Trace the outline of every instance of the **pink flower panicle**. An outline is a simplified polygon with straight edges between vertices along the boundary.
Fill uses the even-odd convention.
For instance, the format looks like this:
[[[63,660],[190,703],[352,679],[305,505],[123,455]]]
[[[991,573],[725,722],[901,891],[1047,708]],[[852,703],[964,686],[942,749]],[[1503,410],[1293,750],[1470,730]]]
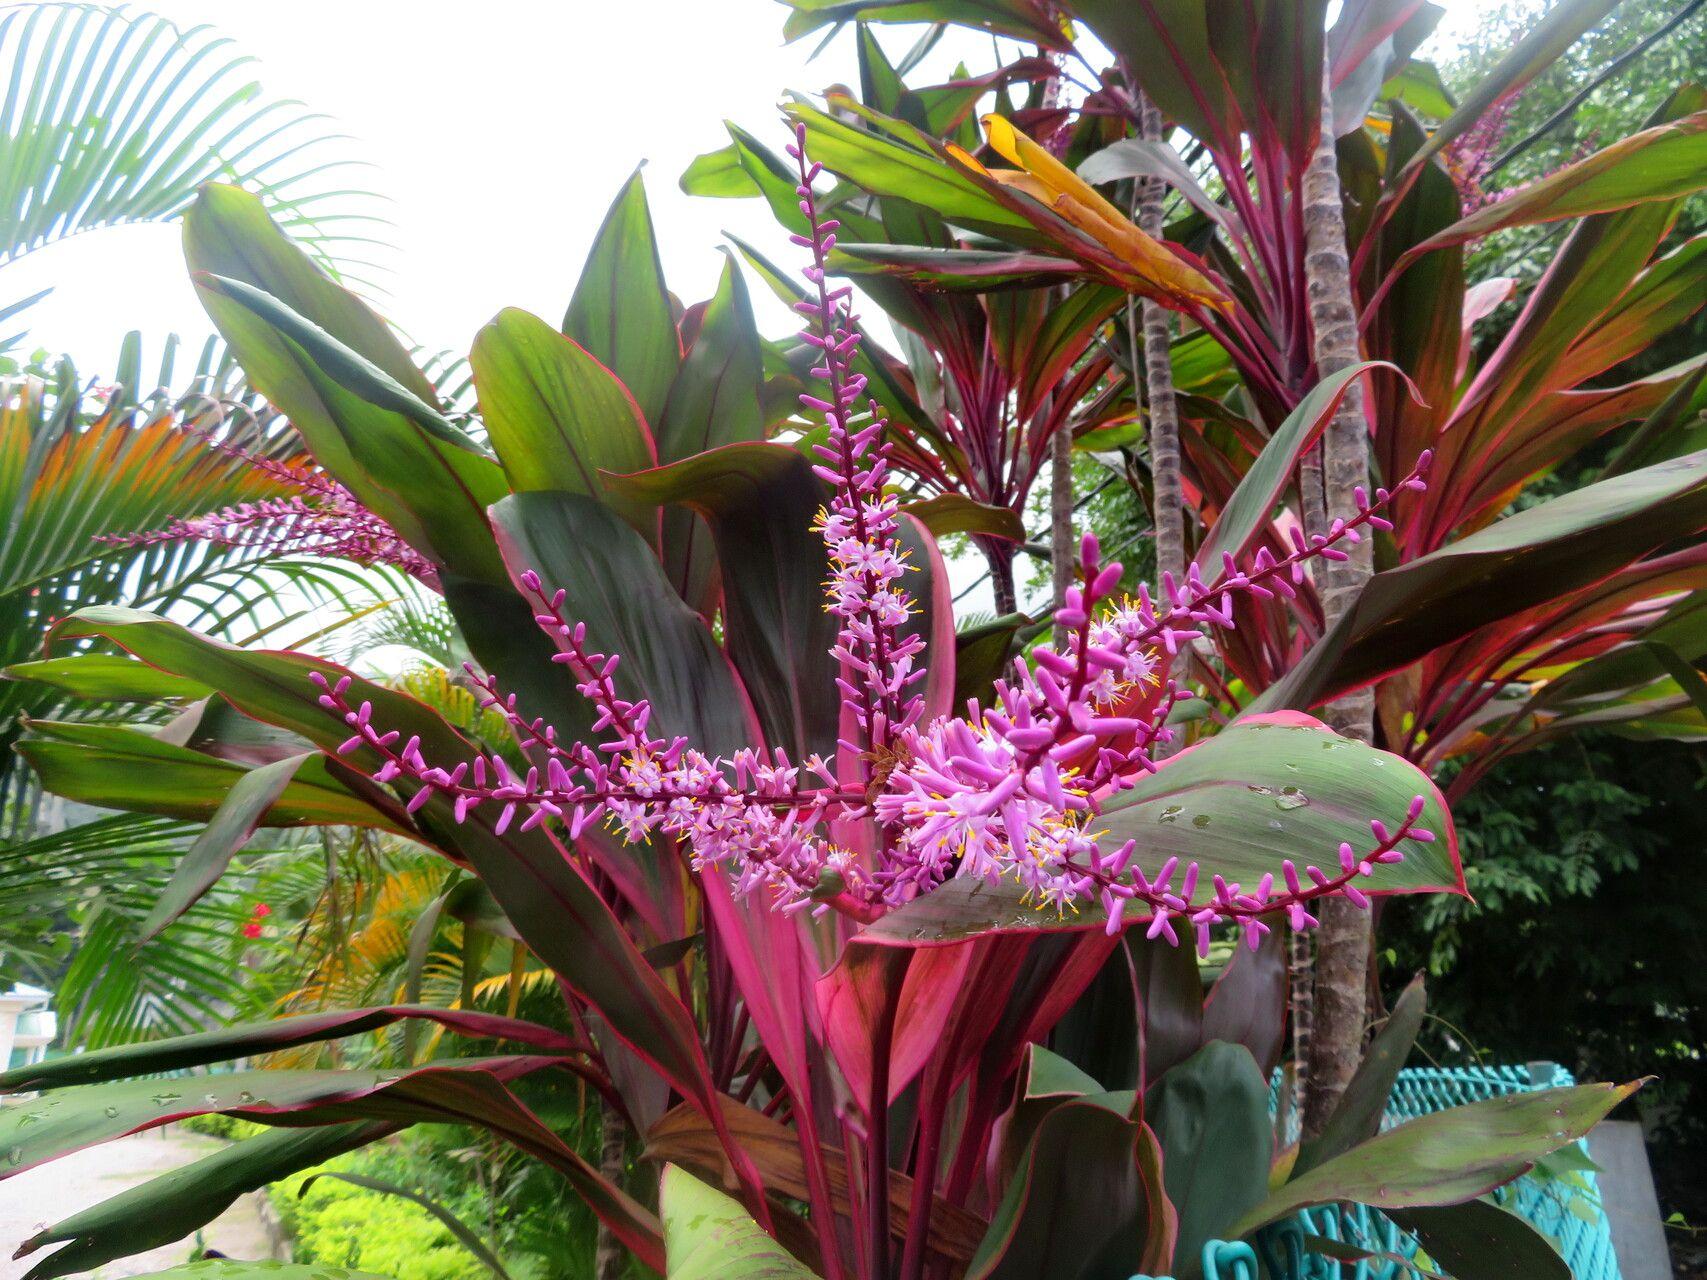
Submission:
[[[213,449],[243,460],[248,466],[293,490],[288,495],[232,505],[200,516],[175,518],[158,530],[99,536],[95,540],[114,547],[145,547],[189,541],[259,552],[272,556],[300,555],[396,567],[437,590],[436,568],[405,541],[384,520],[363,505],[348,489],[322,474],[294,468],[198,432]]]
[[[925,645],[922,635],[901,633],[915,606],[899,581],[909,567],[897,540],[898,502],[884,487],[891,447],[881,406],[867,397],[865,411],[857,409],[868,382],[850,367],[862,340],[850,308],[851,286],[827,287],[827,257],[836,244],[837,220],[819,218],[813,184],[823,168],[805,156],[805,124],[798,124],[787,152],[797,163],[799,209],[812,229],[809,235],[793,234],[793,243],[811,250],[813,261],[803,272],[817,295],[794,305],[811,323],[799,337],[820,352],[820,362],[810,372],[825,384],[826,398],[802,393],[801,404],[824,415],[829,430],[825,443],[812,446],[820,461],[812,470],[834,490],[819,525],[831,563],[827,608],[842,620],[834,652],[844,668],[837,682],[862,741],[841,741],[842,749],[865,757],[868,778],[873,760],[891,747],[897,735],[916,723],[923,710],[922,698],[906,691],[926,674],[914,661]]]
[[[1277,911],[1296,929],[1313,926],[1312,903],[1331,894],[1367,903],[1357,881],[1402,858],[1401,843],[1434,839],[1417,824],[1427,806],[1416,796],[1395,830],[1374,819],[1368,848],[1342,844],[1327,869],[1283,860],[1280,874],[1247,886],[1201,875],[1198,863],[1172,858],[1151,872],[1137,866],[1135,840],[1104,849],[1093,826],[1109,800],[1157,768],[1152,752],[1170,736],[1165,716],[1185,691],[1161,676],[1160,652],[1172,654],[1212,625],[1231,629],[1236,597],[1294,596],[1311,561],[1341,559],[1364,527],[1392,528],[1382,512],[1394,493],[1357,491],[1357,513],[1310,537],[1298,532],[1284,557],[1261,548],[1246,568],[1225,556],[1212,581],[1195,564],[1182,580],[1165,577],[1160,597],[1111,601],[1122,567],[1103,561],[1094,535],[1081,543],[1077,578],[1054,618],[1066,641],[1018,659],[988,705],[923,722],[917,662],[924,641],[905,630],[911,612],[894,498],[883,490],[888,458],[882,413],[851,366],[859,344],[846,290],[824,283],[837,224],[818,217],[802,129],[789,152],[800,165],[799,203],[813,230],[794,239],[814,255],[806,274],[818,296],[804,304],[826,394],[801,398],[830,424],[815,470],[833,492],[818,522],[830,559],[826,607],[841,619],[836,642],[844,716],[856,735],[838,745],[861,766],[856,785],[827,760],[750,749],[713,759],[684,739],[654,734],[650,703],[623,698],[617,683],[621,658],[596,650],[585,623],[565,615],[566,592],[550,592],[532,570],[518,579],[557,655],[597,711],[591,742],[562,743],[551,725],[529,717],[490,678],[470,669],[484,705],[498,709],[535,762],[523,774],[484,751],[448,768],[425,759],[419,741],[372,725],[372,704],[348,701],[349,679],[314,674],[322,703],[352,730],[339,753],[374,752],[376,781],[410,784],[409,811],[439,798],[459,821],[493,808],[499,833],[520,815],[523,830],[555,818],[573,841],[598,820],[632,843],[663,835],[684,843],[697,870],[722,867],[742,894],[768,888],[784,910],[841,910],[868,921],[957,877],[1016,881],[1038,907],[1064,911],[1096,901],[1116,933],[1135,904],[1149,915],[1149,935],[1177,943],[1184,927],[1204,946],[1212,924],[1236,922],[1254,946]],[[829,823],[874,818],[883,834],[876,854],[860,858],[830,841]],[[1427,453],[1392,492],[1425,488]]]

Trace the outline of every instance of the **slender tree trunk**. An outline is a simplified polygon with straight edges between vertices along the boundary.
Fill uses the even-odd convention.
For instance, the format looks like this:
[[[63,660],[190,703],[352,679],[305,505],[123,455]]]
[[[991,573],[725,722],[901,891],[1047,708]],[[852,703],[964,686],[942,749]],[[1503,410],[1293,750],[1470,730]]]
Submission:
[[[1154,518],[1158,574],[1170,573],[1177,579],[1183,577],[1186,565],[1185,534],[1178,411],[1171,362],[1171,315],[1165,307],[1148,298],[1141,300],[1144,389],[1149,418],[1148,428],[1154,498]],[[1157,240],[1162,238],[1166,185],[1162,178],[1137,179],[1139,229]],[[1140,95],[1140,137],[1159,144],[1164,140],[1161,113],[1146,96]]]
[[[1320,1131],[1358,1064],[1366,1016],[1366,983],[1371,943],[1370,914],[1337,897],[1323,902],[1317,946],[1313,1007],[1302,1121],[1306,1136]],[[1340,187],[1337,170],[1331,94],[1324,65],[1320,138],[1304,180],[1305,266],[1317,377],[1327,377],[1358,361],[1357,318],[1353,301]],[[1368,485],[1369,441],[1362,384],[1355,383],[1329,425],[1323,441],[1321,479],[1326,518],[1349,517],[1355,508],[1354,487]],[[1352,606],[1372,570],[1371,543],[1367,539],[1351,547],[1348,561],[1325,563],[1319,583],[1326,622],[1329,627]],[[1367,741],[1372,737],[1373,691],[1365,689],[1337,700],[1326,709],[1326,720],[1339,732]]]
[[[1051,564],[1053,600],[1057,609],[1063,604],[1066,590],[1073,584],[1075,567],[1078,561],[1073,523],[1074,493],[1072,467],[1073,437],[1071,427],[1064,423],[1051,436]],[[1056,627],[1055,642],[1058,648],[1067,642],[1061,627]]]
[[[1017,612],[1018,607],[1015,583],[1014,562],[1016,549],[1013,544],[994,538],[975,538],[974,541],[986,558],[995,602],[995,612],[998,617]]]
[[[627,1124],[619,1112],[607,1102],[600,1101],[602,1146],[599,1167],[600,1172],[612,1185],[623,1186],[626,1179]],[[627,1250],[601,1218],[597,1223],[594,1280],[621,1280],[626,1270]]]
[[[1170,311],[1147,297],[1138,303],[1141,314],[1145,402],[1148,413],[1148,436],[1153,496],[1153,520],[1156,542],[1158,598],[1166,598],[1161,589],[1162,576],[1170,574],[1177,580],[1183,579],[1187,564],[1178,408],[1171,361],[1172,324]],[[1164,233],[1165,179],[1135,179],[1138,226],[1148,235],[1160,241]],[[1140,138],[1162,145],[1165,133],[1161,113],[1145,94],[1139,93]],[[1158,743],[1154,755],[1164,759],[1178,748],[1174,741]],[[1176,672],[1186,668],[1189,650],[1183,650],[1174,663]],[[1129,335],[1132,328],[1133,299],[1127,298]],[[1139,359],[1133,350],[1133,367],[1136,380]]]

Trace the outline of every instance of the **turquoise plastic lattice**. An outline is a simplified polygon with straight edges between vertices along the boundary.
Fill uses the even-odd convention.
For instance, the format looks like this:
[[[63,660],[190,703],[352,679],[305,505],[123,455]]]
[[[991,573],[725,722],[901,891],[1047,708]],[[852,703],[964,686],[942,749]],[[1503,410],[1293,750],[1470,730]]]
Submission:
[[[1257,1280],[1260,1268],[1276,1280],[1401,1280],[1412,1271],[1401,1260],[1413,1257],[1418,1243],[1378,1211],[1359,1205],[1344,1205],[1308,1210],[1259,1234],[1254,1248],[1243,1243],[1212,1242],[1203,1250],[1202,1267],[1205,1280]],[[1593,1172],[1583,1173],[1589,1191],[1554,1180],[1525,1177],[1495,1192],[1494,1199],[1532,1224],[1558,1247],[1576,1280],[1621,1280]],[[1400,1072],[1383,1119],[1384,1129],[1444,1108],[1537,1088],[1567,1086],[1575,1082],[1567,1071],[1553,1065],[1550,1076],[1537,1080],[1527,1068],[1410,1069]],[[1305,1248],[1307,1234],[1344,1243],[1389,1257],[1344,1264]]]

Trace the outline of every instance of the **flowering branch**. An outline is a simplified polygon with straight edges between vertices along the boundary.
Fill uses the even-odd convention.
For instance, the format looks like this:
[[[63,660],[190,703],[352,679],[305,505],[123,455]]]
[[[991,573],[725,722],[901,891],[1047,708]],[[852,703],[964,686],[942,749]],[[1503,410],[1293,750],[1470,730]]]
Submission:
[[[1281,912],[1295,929],[1315,924],[1310,904],[1332,894],[1367,903],[1357,881],[1402,858],[1401,843],[1434,838],[1416,825],[1426,803],[1416,796],[1396,830],[1372,820],[1373,848],[1341,844],[1337,871],[1286,861],[1250,889],[1211,875],[1212,892],[1199,896],[1199,864],[1171,858],[1152,875],[1135,866],[1135,841],[1104,852],[1089,828],[1108,800],[1156,769],[1152,750],[1170,738],[1166,715],[1185,691],[1160,675],[1159,651],[1172,655],[1210,626],[1232,628],[1237,597],[1292,596],[1313,561],[1344,559],[1366,526],[1388,529],[1389,490],[1357,491],[1357,513],[1312,536],[1293,532],[1293,551],[1281,557],[1261,548],[1246,568],[1227,555],[1213,583],[1194,564],[1181,580],[1166,576],[1159,603],[1147,592],[1110,607],[1122,566],[1103,562],[1094,535],[1081,543],[1078,577],[1054,618],[1066,641],[1020,658],[987,707],[922,723],[923,699],[908,691],[923,675],[915,661],[925,642],[903,629],[915,606],[904,588],[896,501],[883,490],[889,459],[883,414],[852,367],[860,343],[846,288],[828,289],[825,268],[838,224],[818,218],[812,184],[820,169],[806,160],[801,128],[790,151],[800,167],[797,192],[812,233],[793,237],[814,256],[806,272],[818,296],[798,306],[814,323],[804,339],[819,351],[824,396],[801,396],[830,424],[814,470],[832,489],[818,523],[831,565],[826,607],[840,619],[835,645],[844,715],[853,728],[838,746],[864,762],[858,787],[849,786],[822,757],[793,762],[781,749],[711,758],[684,739],[656,736],[649,702],[623,698],[616,681],[622,659],[594,648],[585,623],[565,615],[566,592],[548,590],[532,570],[520,575],[520,587],[596,715],[590,742],[563,743],[552,726],[526,716],[489,678],[471,671],[485,705],[498,709],[536,762],[520,775],[496,755],[481,753],[448,769],[425,760],[418,742],[372,726],[370,704],[350,705],[347,678],[334,684],[317,675],[323,703],[353,730],[340,753],[369,748],[383,759],[375,779],[411,781],[410,810],[443,795],[460,821],[482,805],[497,805],[500,833],[521,812],[523,829],[558,818],[576,840],[592,821],[605,821],[631,843],[661,833],[683,842],[697,871],[723,866],[741,894],[768,887],[784,910],[837,909],[868,921],[957,877],[1016,880],[1039,906],[1064,910],[1098,900],[1114,933],[1134,902],[1149,910],[1151,936],[1178,943],[1177,923],[1191,927],[1201,947],[1214,923],[1238,923],[1253,944],[1269,927],[1260,917]],[[828,823],[870,817],[885,835],[869,863],[834,845],[825,833]],[[1393,491],[1423,489],[1427,454]]]
[[[261,551],[275,556],[298,555],[347,560],[363,565],[384,564],[400,569],[437,591],[437,569],[342,485],[321,474],[292,467],[200,433],[211,448],[243,461],[252,469],[293,490],[288,495],[233,505],[200,516],[175,518],[159,530],[96,537],[96,541],[115,547],[146,547],[197,540],[216,546]]]

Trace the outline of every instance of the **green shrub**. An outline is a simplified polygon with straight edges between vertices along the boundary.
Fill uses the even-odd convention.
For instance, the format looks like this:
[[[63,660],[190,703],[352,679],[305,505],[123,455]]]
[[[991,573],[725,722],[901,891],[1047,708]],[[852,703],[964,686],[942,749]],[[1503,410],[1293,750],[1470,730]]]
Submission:
[[[235,1117],[219,1113],[210,1113],[187,1117],[178,1123],[186,1130],[203,1135],[234,1141],[266,1132],[266,1127]]]

